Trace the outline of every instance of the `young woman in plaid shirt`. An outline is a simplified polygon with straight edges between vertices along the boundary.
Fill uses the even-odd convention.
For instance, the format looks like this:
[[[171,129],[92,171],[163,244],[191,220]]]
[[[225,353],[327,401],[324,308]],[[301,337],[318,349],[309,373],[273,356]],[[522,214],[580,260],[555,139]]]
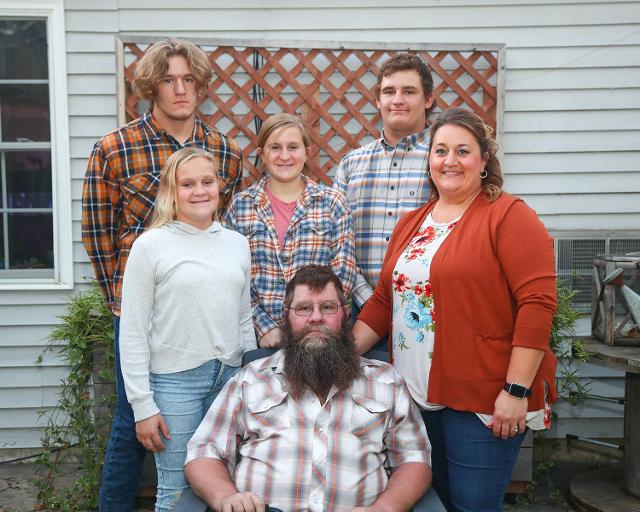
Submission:
[[[351,293],[356,274],[354,244],[350,209],[340,193],[330,188],[312,181],[304,175],[310,148],[310,138],[302,119],[290,114],[279,113],[264,122],[258,136],[257,151],[267,175],[247,189],[234,196],[223,220],[226,226],[247,236],[251,248],[252,270],[251,294],[255,329],[261,347],[278,346],[280,335],[279,323],[283,315],[283,302],[286,284],[301,266],[309,264],[329,265],[340,279],[347,295]]]

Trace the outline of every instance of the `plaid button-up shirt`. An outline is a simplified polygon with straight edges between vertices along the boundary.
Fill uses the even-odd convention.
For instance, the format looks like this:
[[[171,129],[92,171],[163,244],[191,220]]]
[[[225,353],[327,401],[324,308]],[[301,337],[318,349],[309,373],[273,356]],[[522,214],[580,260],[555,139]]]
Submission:
[[[144,231],[145,225],[151,217],[159,184],[160,172],[167,158],[182,147],[195,146],[213,153],[219,169],[220,205],[224,208],[241,178],[241,152],[236,143],[216,130],[206,125],[196,116],[193,137],[182,144],[155,123],[149,111],[143,116],[108,134],[96,143],[89,158],[82,197],[82,239],[108,306],[119,314],[122,283],[127,258],[134,240]]]
[[[427,129],[413,135],[403,138],[394,147],[387,143],[383,136],[370,144],[351,151],[343,158],[336,171],[334,186],[344,194],[352,211],[356,250],[356,259],[359,271],[353,292],[354,301],[359,308],[372,294],[377,283],[390,236],[397,222],[404,214],[421,206],[428,201],[430,190],[427,174],[429,137]]]
[[[428,442],[423,422],[399,374],[388,364],[361,358],[363,373],[344,392],[332,387],[323,406],[311,391],[296,399],[287,393],[283,371],[283,357],[281,351],[268,358],[251,363],[232,378],[218,396],[188,445],[186,462],[203,457],[215,458],[226,463],[233,481],[240,492],[253,492],[271,505],[289,512],[304,511],[322,512],[349,511],[353,508],[371,505],[385,489],[388,481],[385,465],[395,468],[409,462],[428,463]]]
[[[340,280],[347,294],[351,293],[356,273],[353,231],[350,211],[342,195],[331,188],[312,182],[303,176],[305,189],[297,203],[283,242],[280,247],[271,205],[265,189],[268,178],[264,178],[247,189],[234,196],[223,218],[223,223],[230,229],[237,231],[246,236],[249,241],[252,259],[252,277],[251,292],[255,327],[259,338],[278,326],[283,314],[283,306],[286,284],[304,264],[329,265]]]

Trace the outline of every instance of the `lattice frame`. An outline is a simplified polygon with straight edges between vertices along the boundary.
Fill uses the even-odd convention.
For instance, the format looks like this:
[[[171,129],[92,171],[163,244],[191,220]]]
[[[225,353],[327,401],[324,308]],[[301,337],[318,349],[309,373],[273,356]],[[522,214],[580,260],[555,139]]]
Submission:
[[[452,106],[463,106],[476,112],[496,131],[497,139],[501,139],[504,90],[503,67],[505,49],[503,45],[415,45],[401,48],[386,44],[356,43],[333,45],[325,43],[261,41],[199,39],[194,41],[208,53],[214,74],[199,113],[207,123],[217,127],[240,143],[244,154],[245,186],[263,176],[255,157],[257,130],[260,122],[276,112],[284,111],[301,115],[310,127],[312,149],[308,164],[312,178],[331,184],[332,171],[347,152],[379,136],[381,124],[373,89],[381,64],[391,55],[399,51],[410,51],[419,54],[431,67],[434,78],[437,110],[443,110]],[[117,40],[119,122],[136,118],[147,106],[133,94],[129,85],[136,65],[147,46],[159,38],[121,35]]]

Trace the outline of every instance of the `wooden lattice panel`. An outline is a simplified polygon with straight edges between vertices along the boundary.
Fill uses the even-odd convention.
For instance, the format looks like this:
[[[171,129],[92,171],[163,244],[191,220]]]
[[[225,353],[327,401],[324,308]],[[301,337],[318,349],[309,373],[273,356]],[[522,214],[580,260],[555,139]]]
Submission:
[[[328,184],[332,181],[330,175],[345,153],[378,137],[381,129],[381,120],[375,104],[373,89],[381,65],[396,51],[391,49],[306,48],[223,45],[199,41],[200,45],[208,54],[215,75],[207,91],[207,97],[200,106],[200,114],[207,122],[235,139],[243,149],[246,185],[261,177],[263,172],[257,168],[256,149],[256,135],[262,121],[272,114],[283,111],[301,115],[309,126],[312,139],[312,152],[309,165],[313,177]],[[430,66],[434,75],[437,111],[453,106],[463,106],[476,112],[496,130],[499,97],[498,64],[499,46],[488,49],[414,49]],[[118,84],[125,92],[124,107],[127,121],[136,117],[149,106],[133,95],[129,86],[136,64],[151,40],[123,42],[121,55],[123,84]]]

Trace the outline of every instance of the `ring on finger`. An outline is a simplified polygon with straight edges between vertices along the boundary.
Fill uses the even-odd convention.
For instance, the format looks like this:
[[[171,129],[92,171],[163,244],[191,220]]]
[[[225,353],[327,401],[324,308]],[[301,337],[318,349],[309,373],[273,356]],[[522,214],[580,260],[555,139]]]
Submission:
[[[513,434],[514,432],[514,434],[519,432],[519,428],[517,424],[516,426],[513,427],[512,432]]]

